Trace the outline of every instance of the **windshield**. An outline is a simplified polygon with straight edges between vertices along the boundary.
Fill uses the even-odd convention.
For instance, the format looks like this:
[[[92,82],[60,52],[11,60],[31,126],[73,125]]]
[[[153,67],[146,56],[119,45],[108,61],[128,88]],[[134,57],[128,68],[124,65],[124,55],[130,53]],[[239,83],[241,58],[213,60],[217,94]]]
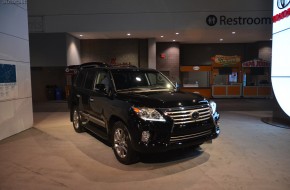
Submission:
[[[124,90],[155,90],[159,89],[168,90],[172,90],[175,88],[173,84],[163,75],[157,71],[146,71],[126,70],[112,70],[112,74],[115,84],[116,89],[117,91]]]

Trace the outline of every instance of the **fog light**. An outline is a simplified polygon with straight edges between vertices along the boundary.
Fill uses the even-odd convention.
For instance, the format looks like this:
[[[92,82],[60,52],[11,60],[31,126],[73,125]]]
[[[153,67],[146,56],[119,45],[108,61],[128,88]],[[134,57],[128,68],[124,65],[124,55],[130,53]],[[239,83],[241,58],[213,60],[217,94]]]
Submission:
[[[220,133],[220,128],[218,127],[216,127],[216,134],[219,135]]]
[[[146,144],[149,140],[150,136],[150,132],[148,131],[143,131],[142,133],[141,140],[142,142],[146,142]]]

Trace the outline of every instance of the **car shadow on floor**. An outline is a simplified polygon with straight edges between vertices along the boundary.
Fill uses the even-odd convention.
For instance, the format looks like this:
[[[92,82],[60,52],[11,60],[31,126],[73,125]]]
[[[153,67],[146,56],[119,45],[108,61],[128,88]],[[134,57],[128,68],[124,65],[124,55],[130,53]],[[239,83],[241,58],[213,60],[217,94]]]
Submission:
[[[140,162],[145,163],[143,164],[162,163],[168,163],[172,162],[185,161],[191,159],[193,159],[202,155],[204,152],[202,148],[198,146],[194,147],[190,147],[179,149],[171,150],[164,152],[158,153],[144,154],[140,154]]]
[[[189,160],[205,156],[202,154],[206,154],[202,148],[203,147],[197,146],[192,146],[184,148],[171,150],[164,152],[157,153],[139,154],[139,159],[137,163],[134,163],[138,165],[142,168],[141,164],[142,165],[144,166],[149,165],[160,165],[161,166],[179,163],[188,161]],[[101,138],[95,134],[89,131],[85,131],[87,133],[106,146],[111,149],[111,143]],[[103,160],[103,163],[107,165],[111,165],[112,164],[108,164],[107,160]],[[116,157],[112,157],[113,160]]]

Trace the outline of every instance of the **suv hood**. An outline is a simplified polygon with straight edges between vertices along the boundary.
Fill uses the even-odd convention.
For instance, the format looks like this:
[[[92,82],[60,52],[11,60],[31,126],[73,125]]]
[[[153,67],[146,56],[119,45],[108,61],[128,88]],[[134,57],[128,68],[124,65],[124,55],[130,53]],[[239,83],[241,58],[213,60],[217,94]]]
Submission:
[[[137,106],[141,106],[155,108],[165,108],[178,107],[191,106],[203,104],[207,104],[209,102],[208,101],[198,94],[193,93],[189,93],[177,91],[176,92],[152,91],[140,92],[136,91],[138,92],[127,92],[117,93],[117,98],[127,101]]]

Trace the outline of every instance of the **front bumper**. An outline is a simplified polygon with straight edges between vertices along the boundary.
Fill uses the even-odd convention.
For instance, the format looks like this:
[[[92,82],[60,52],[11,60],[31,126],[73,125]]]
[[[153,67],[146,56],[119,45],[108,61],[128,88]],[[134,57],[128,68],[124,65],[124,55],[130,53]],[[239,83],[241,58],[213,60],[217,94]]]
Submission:
[[[211,119],[205,121],[192,124],[182,125],[174,125],[173,120],[166,118],[166,122],[146,121],[135,117],[130,119],[128,128],[129,127],[131,142],[134,149],[139,152],[146,153],[162,152],[174,149],[203,144],[205,142],[217,138],[220,132],[218,122],[219,118],[219,114],[216,112]],[[149,132],[150,136],[147,142],[142,139],[142,132],[144,131]]]

